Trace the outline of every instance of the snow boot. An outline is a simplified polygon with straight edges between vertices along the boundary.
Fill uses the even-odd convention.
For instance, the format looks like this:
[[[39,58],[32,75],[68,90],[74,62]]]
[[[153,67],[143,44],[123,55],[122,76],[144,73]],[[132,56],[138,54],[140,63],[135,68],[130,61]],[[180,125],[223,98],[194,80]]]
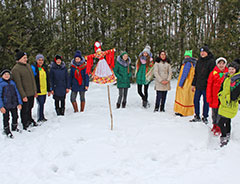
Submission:
[[[221,130],[219,126],[217,125],[216,125],[214,133],[215,136],[217,136],[221,135]]]
[[[85,107],[85,101],[82,101],[81,103],[81,107],[80,112],[83,112]]]
[[[157,112],[159,109],[160,108],[156,105],[155,104],[154,112]]]
[[[220,137],[220,147],[226,146],[227,145],[229,141],[227,137]]]
[[[60,108],[56,108],[57,117],[58,116],[62,115],[61,114],[61,109]]]
[[[77,102],[72,102],[73,110],[74,108],[74,113],[78,112],[78,107]]]
[[[200,122],[201,120],[199,116],[195,115],[194,114],[194,118],[191,120],[189,121],[192,122]]]
[[[65,108],[63,107],[61,108],[60,109],[60,115],[64,116],[65,110]]]
[[[165,112],[164,105],[161,105],[160,108],[160,112]]]
[[[120,104],[118,102],[116,105],[117,110],[118,109],[120,108]]]
[[[122,102],[122,108],[126,108],[126,102]]]
[[[202,117],[202,122],[206,124],[208,124],[208,119],[206,117]]]
[[[5,127],[4,129],[4,133],[5,133],[7,137],[12,138],[14,138],[13,135],[10,130],[9,127]]]
[[[143,101],[142,104],[143,107],[146,108],[147,108],[148,102],[147,101]]]

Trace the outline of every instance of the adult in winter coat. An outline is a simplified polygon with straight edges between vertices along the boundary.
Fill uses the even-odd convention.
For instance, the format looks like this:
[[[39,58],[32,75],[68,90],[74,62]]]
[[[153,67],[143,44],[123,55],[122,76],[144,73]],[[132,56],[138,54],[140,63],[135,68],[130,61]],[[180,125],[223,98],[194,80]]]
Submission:
[[[184,55],[185,59],[184,59],[181,67],[177,85],[176,92],[174,107],[175,114],[181,116],[190,116],[194,114],[194,105],[193,101],[194,97],[194,93],[191,88],[192,88],[192,83],[194,75],[196,62],[196,59],[192,57],[192,50],[186,50]]]
[[[38,98],[37,96],[38,107],[38,122],[43,122],[47,121],[47,120],[44,115],[44,106],[46,99],[46,95],[50,96],[51,92],[50,87],[50,82],[48,70],[47,66],[44,63],[44,57],[42,54],[38,54],[36,57],[36,61],[35,63],[31,65],[34,75],[36,83],[37,89]]]
[[[230,138],[231,128],[231,119],[235,117],[238,111],[239,102],[240,98],[240,74],[239,70],[240,66],[240,60],[238,59],[237,59],[230,63],[228,67],[229,71],[230,72],[225,75],[225,78],[218,95],[219,97],[220,104],[219,108],[218,113],[220,117],[218,124],[221,130],[220,145],[221,147],[225,145],[229,142]]]
[[[84,111],[85,103],[85,93],[88,89],[89,85],[89,76],[86,72],[86,63],[84,57],[82,57],[81,53],[79,50],[75,52],[74,58],[71,62],[71,68],[69,82],[70,82],[71,94],[71,102],[73,106],[74,110],[74,112],[78,112],[78,106],[76,100],[77,95],[79,92],[80,96],[81,106],[80,111],[82,112]]]
[[[225,58],[221,57],[216,60],[216,65],[213,70],[210,74],[208,78],[207,88],[206,91],[206,95],[207,101],[212,109],[212,122],[213,126],[211,130],[214,134],[214,135],[218,135],[221,133],[220,130],[220,129],[217,124],[218,111],[219,105],[218,94],[221,87],[222,83],[224,80],[224,75],[228,72],[228,68],[226,67],[227,61]]]
[[[57,115],[64,115],[65,109],[65,101],[66,95],[69,91],[68,76],[68,72],[65,64],[60,55],[56,55],[53,62],[51,62],[50,71],[50,80],[51,92],[55,101],[55,108]],[[60,105],[61,102],[61,107]]]
[[[194,122],[201,121],[205,123],[208,123],[207,116],[208,118],[209,106],[209,105],[206,100],[206,94],[207,80],[210,73],[213,69],[215,66],[215,62],[214,58],[212,54],[207,46],[203,46],[200,50],[200,56],[198,60],[196,65],[194,78],[192,84],[192,91],[195,91],[194,100],[195,115],[194,118],[189,122]],[[203,94],[203,115],[201,120],[200,118],[200,99]]]
[[[12,131],[16,131],[18,130],[17,128],[18,122],[17,124],[18,116],[17,108],[20,109],[22,108],[22,102],[21,97],[18,91],[15,83],[10,78],[10,70],[9,70],[6,69],[1,72],[0,85],[0,110],[3,114],[3,123],[4,133],[8,136],[12,138],[13,138],[13,136],[10,130],[9,123],[9,115],[11,111],[12,119],[12,126],[11,124]]]
[[[153,67],[152,54],[150,50],[151,49],[150,46],[146,46],[143,51],[139,54],[139,57],[136,64],[136,81],[137,85],[138,93],[142,99],[142,104],[144,108],[147,108],[148,102],[148,91],[149,83],[152,81],[147,80],[147,78],[146,77]],[[142,88],[144,85],[144,93],[142,92]]]
[[[126,52],[121,53],[117,58],[117,59],[114,70],[115,75],[117,78],[117,88],[119,89],[119,93],[118,100],[115,107],[120,108],[121,102],[122,104],[122,108],[124,108],[126,107],[127,99],[128,88],[130,88],[131,70],[131,65],[130,67],[131,61],[131,60],[127,52]]]
[[[156,95],[156,99],[154,111],[155,112],[159,110],[159,106],[160,106],[160,110],[161,112],[165,112],[165,104],[167,93],[167,91],[171,89],[170,85],[170,81],[172,76],[172,71],[170,63],[170,60],[167,58],[166,53],[165,51],[160,51],[159,54],[159,56],[156,60],[154,67],[155,85]]]
[[[16,50],[16,58],[17,62],[13,68],[12,71],[12,78],[14,82],[15,82],[21,96],[23,103],[20,115],[21,115],[21,120],[23,125],[23,129],[26,131],[30,124],[32,124],[33,126],[37,126],[37,123],[33,120],[32,115],[32,110],[34,103],[34,97],[37,97],[37,90],[34,75],[30,65],[27,62],[27,55],[26,53],[19,50]]]

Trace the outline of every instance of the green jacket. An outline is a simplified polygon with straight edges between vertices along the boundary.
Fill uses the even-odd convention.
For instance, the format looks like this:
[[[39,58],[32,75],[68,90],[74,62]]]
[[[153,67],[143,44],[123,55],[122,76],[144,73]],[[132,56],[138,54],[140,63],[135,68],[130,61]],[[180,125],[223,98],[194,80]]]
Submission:
[[[13,67],[12,72],[12,78],[16,84],[20,94],[22,98],[26,97],[33,96],[36,94],[37,90],[34,75],[31,67],[28,63],[26,64],[22,64],[24,63],[17,62],[15,66]]]
[[[240,74],[240,72],[238,72],[231,76],[232,75],[227,74],[227,76],[224,81],[222,85],[222,90],[218,93],[218,97],[220,101],[220,105],[219,107],[218,114],[227,118],[231,118],[235,117],[238,111],[238,105],[239,97],[235,100],[231,100],[231,93],[234,88],[232,87],[235,83],[235,85],[239,85],[240,81],[240,80],[239,80],[233,84],[233,82],[231,85],[231,79],[235,76]]]
[[[131,69],[130,62],[131,64],[131,61],[129,57],[127,61],[127,62],[123,60],[119,55],[117,58],[117,61],[115,65],[114,70],[115,75],[117,78],[117,87],[120,88],[130,88]]]

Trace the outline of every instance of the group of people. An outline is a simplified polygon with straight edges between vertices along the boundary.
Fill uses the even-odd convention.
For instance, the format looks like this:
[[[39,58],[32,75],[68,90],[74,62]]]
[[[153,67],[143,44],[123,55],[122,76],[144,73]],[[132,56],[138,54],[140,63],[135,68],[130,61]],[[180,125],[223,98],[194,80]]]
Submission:
[[[11,131],[19,131],[18,126],[18,115],[17,108],[21,110],[20,113],[22,125],[24,130],[28,130],[29,126],[38,126],[38,122],[43,122],[48,121],[44,115],[44,105],[46,100],[46,96],[52,95],[55,102],[55,108],[57,115],[64,115],[65,109],[65,101],[66,95],[71,88],[71,101],[73,106],[74,112],[78,112],[77,96],[78,92],[80,96],[80,111],[83,112],[85,105],[85,93],[88,89],[89,83],[89,76],[86,72],[86,62],[80,51],[77,50],[71,63],[71,67],[70,74],[68,74],[68,70],[60,55],[56,55],[50,66],[50,72],[44,62],[44,57],[41,53],[37,55],[34,64],[30,65],[28,62],[27,54],[19,50],[16,50],[16,63],[12,70],[5,69],[1,72],[0,87],[0,110],[3,114],[3,126],[4,132],[8,137],[13,138],[13,135]],[[32,117],[32,110],[34,103],[34,98],[37,98],[38,108],[38,118],[37,123]],[[9,122],[10,112],[12,116],[12,123],[10,129]]]
[[[89,85],[89,75],[87,71],[87,62],[79,50],[76,51],[74,57],[71,62],[70,74],[60,54],[56,55],[50,66],[50,72],[44,62],[44,57],[41,53],[37,55],[34,64],[30,65],[27,61],[27,54],[19,50],[16,50],[16,63],[12,70],[5,69],[1,72],[0,87],[0,109],[3,114],[3,125],[5,134],[10,137],[13,137],[9,125],[9,113],[12,113],[12,121],[11,130],[14,131],[19,131],[17,122],[18,118],[18,114],[17,109],[20,109],[21,122],[24,130],[28,130],[28,126],[38,126],[38,122],[43,122],[47,121],[44,115],[44,106],[47,96],[53,95],[57,115],[64,115],[66,94],[71,90],[71,95],[70,99],[75,113],[78,112],[77,94],[79,93],[80,97],[80,111],[83,112],[85,105],[85,93],[88,89]],[[229,143],[231,127],[231,119],[237,114],[240,91],[240,62],[237,58],[227,66],[227,60],[222,57],[215,60],[213,55],[207,46],[203,46],[200,50],[199,58],[197,59],[192,56],[192,50],[186,50],[180,71],[178,80],[174,105],[174,111],[177,116],[195,116],[190,122],[201,122],[208,123],[209,106],[212,108],[212,121],[213,125],[212,132],[216,135],[220,135],[220,141],[221,147]],[[167,96],[167,92],[171,89],[170,83],[172,76],[172,69],[166,51],[162,50],[159,52],[159,56],[153,59],[150,46],[146,46],[140,53],[136,62],[136,67],[135,74],[137,86],[137,91],[142,101],[142,106],[147,109],[150,105],[148,101],[148,90],[150,82],[154,80],[155,82],[156,97],[154,111],[165,112],[165,104]],[[116,108],[126,108],[128,89],[130,86],[132,74],[131,60],[127,52],[123,51],[116,59],[113,70],[117,80],[117,87],[119,91]],[[32,117],[32,110],[34,103],[34,98],[37,98],[38,108],[38,119],[36,123]],[[203,113],[200,118],[200,99],[203,95]]]

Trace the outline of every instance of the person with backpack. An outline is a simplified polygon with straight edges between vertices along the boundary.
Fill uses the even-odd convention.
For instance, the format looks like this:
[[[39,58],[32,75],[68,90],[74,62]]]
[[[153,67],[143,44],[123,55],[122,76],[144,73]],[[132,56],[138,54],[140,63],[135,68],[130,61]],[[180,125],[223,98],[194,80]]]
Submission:
[[[11,79],[11,74],[10,70],[6,69],[1,72],[0,85],[0,110],[3,115],[3,124],[4,132],[8,137],[13,138],[13,135],[11,131],[18,131],[19,129],[17,128],[18,124],[17,119],[18,121],[18,115],[17,108],[20,109],[22,108],[22,102],[21,97],[14,81],[12,80]],[[11,130],[10,131],[9,122],[9,116],[11,112],[12,118]]]

